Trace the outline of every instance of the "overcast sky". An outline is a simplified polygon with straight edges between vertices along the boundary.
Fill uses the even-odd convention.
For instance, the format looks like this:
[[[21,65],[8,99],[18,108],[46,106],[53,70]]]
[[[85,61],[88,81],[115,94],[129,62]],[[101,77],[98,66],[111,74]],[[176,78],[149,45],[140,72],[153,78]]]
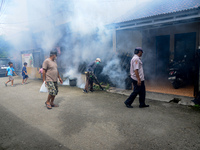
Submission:
[[[0,5],[1,6],[0,13],[0,35],[7,35],[16,34],[22,31],[26,31],[29,30],[28,26],[30,22],[31,19],[31,21],[40,22],[42,17],[39,14],[37,17],[33,18],[28,17],[27,10],[27,1],[31,1],[35,3],[37,5],[35,6],[40,6],[42,2],[46,4],[45,1],[47,0],[3,0],[2,6]],[[141,3],[144,3],[151,0],[73,0],[75,4],[75,8],[74,11],[76,12],[83,13],[83,11],[90,16],[90,14],[94,14],[91,16],[95,16],[100,19],[101,19],[104,24],[109,23],[124,14],[129,10],[133,8]],[[2,0],[0,0],[1,3],[2,1]]]

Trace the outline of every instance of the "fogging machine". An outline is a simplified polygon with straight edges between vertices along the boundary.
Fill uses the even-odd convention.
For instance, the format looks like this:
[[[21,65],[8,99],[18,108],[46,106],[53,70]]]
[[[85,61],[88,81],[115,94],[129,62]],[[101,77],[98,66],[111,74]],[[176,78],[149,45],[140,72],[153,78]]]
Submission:
[[[97,78],[93,72],[89,72],[90,79],[91,77],[97,85],[98,84],[101,89],[101,90],[105,90],[104,89],[99,82]]]

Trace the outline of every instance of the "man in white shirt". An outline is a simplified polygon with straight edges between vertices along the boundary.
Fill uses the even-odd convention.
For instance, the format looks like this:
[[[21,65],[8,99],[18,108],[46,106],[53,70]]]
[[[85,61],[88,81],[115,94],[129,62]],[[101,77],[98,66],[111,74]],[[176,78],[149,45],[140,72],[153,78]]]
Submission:
[[[139,100],[140,104],[139,106],[140,108],[149,107],[149,105],[146,105],[145,102],[145,98],[146,92],[145,88],[143,67],[141,59],[141,57],[143,53],[143,51],[141,47],[136,47],[135,50],[135,54],[132,59],[131,62],[130,72],[132,80],[133,86],[134,84],[134,89],[133,91],[127,100],[124,102],[127,108],[134,108],[131,105],[135,99],[138,94],[139,94]]]

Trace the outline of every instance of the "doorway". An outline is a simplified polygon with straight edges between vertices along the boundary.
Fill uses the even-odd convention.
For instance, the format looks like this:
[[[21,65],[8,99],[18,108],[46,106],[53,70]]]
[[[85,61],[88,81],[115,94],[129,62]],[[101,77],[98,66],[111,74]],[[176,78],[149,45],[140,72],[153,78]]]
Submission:
[[[196,38],[196,33],[195,32],[191,33],[187,33],[179,34],[175,34],[175,48],[174,53],[175,51],[175,57],[174,57],[176,61],[182,61],[180,60],[184,59],[185,54],[187,57],[187,61],[189,61],[193,64],[195,57]]]
[[[170,35],[165,35],[163,36],[157,36],[156,39],[156,76],[160,78],[160,77],[164,78],[168,76],[169,59],[170,53]]]
[[[196,38],[196,33],[194,32],[190,33],[175,34],[175,41],[174,58],[176,62],[180,61],[185,60],[187,65],[185,69],[188,71],[190,76],[188,77],[191,79],[193,79],[194,80],[189,82],[193,83],[195,80],[195,56]]]

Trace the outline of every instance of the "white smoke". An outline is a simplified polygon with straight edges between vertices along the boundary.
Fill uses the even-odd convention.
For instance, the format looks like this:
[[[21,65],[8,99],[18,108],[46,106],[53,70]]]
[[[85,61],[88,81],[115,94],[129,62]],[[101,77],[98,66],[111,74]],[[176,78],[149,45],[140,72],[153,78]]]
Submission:
[[[78,73],[76,69],[72,68],[70,69],[68,69],[70,70],[63,75],[67,78],[64,82],[63,85],[70,85],[70,80],[75,79],[77,79],[77,87],[82,88],[86,87],[85,86],[84,80],[83,79],[80,73]]]
[[[81,79],[77,72],[78,66],[80,62],[85,62],[90,63],[96,59],[97,57],[101,58],[103,62],[107,62],[105,67],[102,73],[109,76],[111,81],[119,87],[124,87],[124,82],[127,74],[123,72],[120,68],[119,59],[118,61],[116,56],[114,60],[110,60],[109,58],[112,58],[113,54],[112,39],[112,31],[107,30],[104,25],[110,21],[115,18],[110,18],[109,19],[110,15],[106,16],[104,8],[102,11],[102,4],[96,0],[92,0],[86,6],[85,1],[80,1],[74,5],[74,13],[70,28],[75,35],[73,36],[75,43],[71,51],[66,54],[69,56],[76,56],[68,59],[65,64],[73,64],[73,67],[70,67],[65,75],[66,76],[72,76],[77,78],[79,85],[84,83],[85,81]],[[118,70],[113,68],[118,66]],[[112,9],[108,9],[109,12],[111,12]],[[67,44],[68,37],[65,43]],[[121,83],[117,83],[121,81]]]
[[[116,56],[115,58],[108,62],[108,64],[103,68],[103,72],[102,73],[106,75],[109,75],[112,82],[114,84],[118,87],[123,88],[125,88],[125,80],[127,76],[126,72],[121,70],[120,66],[120,62],[118,58]]]
[[[46,51],[46,54],[56,46],[60,46],[65,47],[65,51],[61,57],[63,62],[63,65],[66,69],[65,77],[78,78],[78,87],[83,87],[84,81],[78,71],[79,64],[83,62],[89,63],[93,61],[99,56],[105,64],[106,61],[106,65],[103,70],[103,74],[108,75],[113,83],[121,87],[125,87],[123,85],[126,75],[120,67],[120,62],[117,56],[113,57],[112,36],[113,32],[105,28],[105,25],[110,23],[118,17],[123,15],[129,10],[140,3],[148,0],[137,1],[135,0],[129,1],[111,0],[113,1],[99,0],[42,0],[38,1],[34,0],[15,0],[7,3],[7,15],[4,14],[5,20],[3,20],[5,24],[0,26],[5,29],[9,27],[16,30],[7,30],[7,37],[18,52],[25,49],[41,48]],[[68,28],[64,29],[57,28],[57,26],[62,24],[65,23]]]

